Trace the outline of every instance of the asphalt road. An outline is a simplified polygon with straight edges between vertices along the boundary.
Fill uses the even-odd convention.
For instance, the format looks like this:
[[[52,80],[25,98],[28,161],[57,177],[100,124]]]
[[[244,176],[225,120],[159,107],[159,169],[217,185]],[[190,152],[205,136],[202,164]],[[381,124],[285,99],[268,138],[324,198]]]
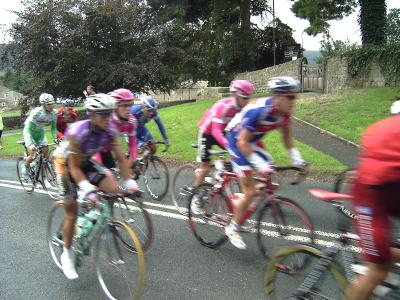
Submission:
[[[263,281],[266,261],[260,254],[257,245],[255,235],[249,234],[244,237],[249,246],[245,252],[235,248],[229,242],[216,250],[206,248],[200,245],[189,229],[187,222],[172,206],[169,196],[160,203],[156,203],[147,199],[146,206],[151,214],[154,227],[154,242],[152,247],[145,255],[146,259],[147,277],[143,299],[264,299]],[[0,218],[0,299],[104,299],[96,278],[92,258],[85,258],[83,265],[78,271],[81,277],[76,281],[68,281],[55,266],[48,252],[45,236],[47,215],[53,202],[47,195],[39,192],[29,195],[20,188],[16,174],[15,161],[1,159],[0,164],[0,210],[3,214]],[[308,212],[314,224],[315,229],[323,233],[316,236],[325,246],[332,246],[331,242],[336,242],[327,234],[335,230],[335,213],[330,205],[311,199],[307,192],[309,186],[330,187],[326,184],[306,182],[297,187],[282,187],[280,194],[293,198]]]

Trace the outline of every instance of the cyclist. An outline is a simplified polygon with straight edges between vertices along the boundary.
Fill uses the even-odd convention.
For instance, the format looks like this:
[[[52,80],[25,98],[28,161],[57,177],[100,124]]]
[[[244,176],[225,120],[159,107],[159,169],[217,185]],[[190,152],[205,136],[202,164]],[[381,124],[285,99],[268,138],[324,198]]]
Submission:
[[[128,165],[132,166],[135,161],[136,161],[138,152],[137,149],[137,143],[136,132],[138,124],[137,120],[134,116],[129,113],[133,103],[134,95],[130,90],[121,88],[113,91],[107,94],[114,98],[117,104],[117,108],[115,113],[112,118],[112,122],[117,128],[120,134],[126,134],[128,138],[128,143],[130,154]],[[111,153],[111,147],[107,147],[100,152],[96,154],[96,159],[103,164],[108,168],[115,168],[115,163]]]
[[[116,193],[120,192],[116,179],[109,170],[90,160],[91,157],[106,146],[110,145],[117,161],[123,178],[123,188],[133,191],[137,191],[137,185],[135,181],[130,178],[130,169],[126,162],[122,151],[117,139],[118,135],[118,130],[112,122],[112,115],[115,109],[115,100],[110,96],[106,94],[96,94],[89,96],[86,100],[85,105],[89,119],[73,123],[67,130],[63,141],[57,150],[57,155],[55,161],[56,171],[59,176],[59,180],[64,190],[65,208],[65,216],[63,227],[63,234],[64,246],[61,261],[63,272],[68,279],[74,279],[78,278],[75,267],[73,255],[70,248],[74,231],[75,222],[77,217],[77,186],[86,199],[90,199],[92,205],[96,202],[96,191],[97,187],[101,190],[110,193]]]
[[[280,129],[282,134],[283,141],[290,155],[293,165],[301,167],[305,167],[305,162],[302,158],[297,148],[294,147],[294,140],[292,136],[291,125],[291,115],[299,88],[299,82],[290,77],[273,77],[268,83],[273,96],[266,98],[260,98],[255,101],[248,104],[241,112],[236,115],[228,125],[228,148],[234,170],[240,177],[240,187],[244,193],[244,197],[235,209],[232,220],[225,230],[225,232],[233,245],[241,249],[245,249],[246,245],[243,241],[239,232],[240,228],[239,221],[256,194],[255,182],[252,176],[252,168],[255,168],[262,175],[269,175],[272,171],[271,165],[272,158],[266,151],[261,140],[266,133],[275,129]]]
[[[74,100],[70,99],[66,99],[65,101],[64,99],[63,107],[62,107],[58,109],[57,126],[57,138],[60,140],[63,136],[67,128],[69,123],[72,123],[78,120],[78,118],[77,111],[73,108],[75,104]]]
[[[168,147],[170,144],[164,126],[157,112],[157,104],[156,100],[149,96],[141,96],[139,105],[133,105],[130,112],[138,121],[137,133],[138,145],[140,148],[143,143],[154,140],[151,134],[146,127],[145,124],[153,118],[157,125],[165,143]],[[156,151],[156,146],[153,144],[151,147],[152,152],[155,153]]]
[[[210,158],[209,151],[214,144],[226,150],[228,143],[224,133],[225,128],[234,116],[247,104],[250,97],[255,91],[252,83],[246,80],[235,80],[231,82],[229,89],[232,94],[231,97],[225,98],[218,101],[209,109],[205,112],[199,123],[198,144],[198,161],[201,162],[200,171],[196,173],[196,178],[194,183],[194,187],[198,187],[203,181],[210,168]],[[196,198],[192,201],[193,205],[192,209],[195,213],[199,213],[201,204],[197,198],[197,194],[193,196]]]
[[[44,93],[40,95],[39,100],[41,106],[33,109],[26,120],[24,124],[23,135],[26,146],[28,151],[28,155],[25,161],[25,165],[26,169],[24,173],[26,176],[26,170],[30,170],[29,169],[30,163],[32,162],[36,154],[37,148],[39,146],[47,146],[43,149],[45,157],[48,157],[48,149],[47,145],[48,143],[45,134],[44,126],[50,123],[52,137],[55,142],[57,141],[56,125],[57,121],[57,112],[53,107],[54,101],[54,97],[50,94]]]
[[[353,208],[358,217],[355,223],[357,232],[360,237],[363,260],[369,271],[357,277],[349,286],[346,299],[354,300],[363,299],[369,299],[375,288],[383,282],[388,274],[392,262],[400,262],[400,250],[392,247],[392,239],[390,217],[400,218],[400,208],[399,204],[400,190],[400,101],[395,101],[390,109],[394,116],[384,119],[373,124],[364,131],[361,141],[361,149],[357,173],[352,192],[354,196],[353,203]]]

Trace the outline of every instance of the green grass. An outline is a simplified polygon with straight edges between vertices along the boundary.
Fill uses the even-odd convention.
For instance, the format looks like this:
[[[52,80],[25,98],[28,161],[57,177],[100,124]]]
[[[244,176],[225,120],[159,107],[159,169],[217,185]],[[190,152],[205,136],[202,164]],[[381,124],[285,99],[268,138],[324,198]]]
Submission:
[[[163,109],[159,111],[160,116],[162,119],[171,142],[171,146],[167,152],[160,155],[169,159],[183,161],[187,161],[191,162],[195,160],[197,150],[192,148],[191,144],[197,142],[198,122],[206,109],[210,107],[214,100],[206,100],[196,103],[192,103]],[[346,167],[333,158],[302,143],[296,142],[296,145],[301,152],[305,160],[311,163],[313,168],[313,172],[320,173],[331,173],[335,174],[341,172]],[[264,141],[269,151],[275,159],[276,164],[289,164],[287,151],[284,147],[278,132],[273,132],[266,137]],[[147,125],[152,134],[155,139],[162,139],[155,122],[151,122]]]
[[[192,148],[191,144],[197,142],[198,122],[205,111],[211,106],[215,99],[175,106],[161,109],[159,112],[165,126],[171,142],[171,146],[167,153],[160,153],[160,155],[170,160],[177,161],[192,162],[196,159],[197,150]],[[314,173],[326,173],[335,174],[340,172],[346,168],[339,162],[329,156],[306,145],[297,142],[297,146],[300,150],[305,160],[312,163]],[[284,147],[278,132],[273,132],[266,137],[265,142],[269,151],[275,159],[276,164],[289,164],[288,155]],[[22,139],[22,135],[14,135],[12,136],[4,136],[3,140],[4,150],[0,151],[0,156],[15,157],[23,152],[22,146],[16,144],[17,141]],[[150,122],[147,126],[152,133],[155,139],[162,139],[155,122]],[[48,127],[46,133],[49,142],[51,140],[51,135]],[[21,129],[13,131],[16,132],[21,131]]]
[[[359,143],[361,134],[367,126],[390,115],[390,107],[396,95],[400,95],[400,87],[383,87],[381,88],[369,88],[363,89],[345,90],[327,94],[316,95],[316,94],[309,95],[303,94],[296,104],[295,115],[302,119],[354,142]]]

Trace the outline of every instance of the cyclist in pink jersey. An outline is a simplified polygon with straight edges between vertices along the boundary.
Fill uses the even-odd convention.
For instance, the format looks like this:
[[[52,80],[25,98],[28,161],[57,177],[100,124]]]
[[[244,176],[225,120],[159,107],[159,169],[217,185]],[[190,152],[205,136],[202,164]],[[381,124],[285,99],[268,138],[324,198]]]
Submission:
[[[255,91],[252,82],[245,80],[235,80],[231,82],[230,87],[231,97],[219,100],[209,109],[205,113],[199,123],[198,144],[198,161],[201,162],[201,171],[196,173],[196,178],[194,183],[194,187],[200,186],[210,168],[210,158],[209,151],[214,144],[226,150],[227,143],[224,133],[225,128],[232,118],[247,104],[250,97]],[[195,199],[193,202],[195,206],[201,205]],[[196,207],[193,208],[196,212]]]
[[[134,97],[134,94],[130,90],[121,88],[113,91],[107,94],[114,98],[117,104],[117,109],[112,118],[112,122],[118,130],[120,134],[124,134],[127,135],[130,154],[130,157],[128,163],[131,167],[136,160],[138,154],[137,145],[137,139],[136,135],[138,123],[136,117],[130,114],[129,112],[131,108]],[[115,161],[111,153],[111,147],[106,146],[101,152],[96,154],[94,158],[108,168],[115,168]]]

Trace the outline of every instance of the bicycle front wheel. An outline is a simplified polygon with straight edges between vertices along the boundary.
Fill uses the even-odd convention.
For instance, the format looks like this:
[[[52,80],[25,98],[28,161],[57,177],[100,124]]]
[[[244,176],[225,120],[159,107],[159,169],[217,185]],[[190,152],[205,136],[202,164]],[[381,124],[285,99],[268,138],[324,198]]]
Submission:
[[[146,188],[150,195],[152,199],[160,201],[164,198],[168,191],[169,183],[169,173],[168,168],[165,162],[164,162],[159,158],[154,156],[148,160],[146,164],[146,169],[144,173],[144,180]]]
[[[61,270],[62,268],[60,259],[63,249],[64,244],[62,231],[64,219],[64,201],[58,201],[53,204],[48,217],[46,234],[47,242],[49,249],[50,254],[53,260],[57,267]]]
[[[150,247],[152,243],[153,237],[153,227],[150,215],[142,206],[141,204],[135,201],[128,198],[119,198],[112,208],[112,217],[122,221],[129,225],[130,228],[135,232],[137,236],[140,241],[143,251],[147,251]],[[131,239],[126,241],[122,239],[126,247],[132,252],[136,252],[135,244],[130,243]]]
[[[139,299],[143,293],[145,281],[145,263],[143,251],[139,240],[136,235],[128,225],[123,222],[114,220],[109,222],[109,231],[105,231],[100,234],[95,247],[95,255],[96,271],[100,286],[109,299]],[[135,245],[136,253],[134,254],[125,248],[122,239],[129,242],[130,244]]]
[[[33,180],[29,173],[29,170],[27,170],[25,165],[25,161],[23,157],[19,157],[17,160],[17,172],[18,178],[24,190],[29,193],[32,193],[34,189],[35,185]]]
[[[296,300],[299,299],[314,299],[337,300],[342,299],[348,282],[342,272],[342,268],[333,261],[328,264],[323,260],[326,256],[323,252],[316,248],[305,245],[296,245],[296,246],[280,249],[269,263],[265,274],[264,283],[266,298],[271,300],[290,299]],[[300,269],[296,270],[285,268],[287,261],[293,261],[293,256],[306,256],[308,263]]]
[[[313,226],[310,219],[305,211],[297,204],[293,200],[283,197],[277,196],[272,200],[270,201],[263,207],[258,216],[257,229],[257,240],[259,248],[264,257],[267,258],[279,248],[287,246],[294,243],[301,243],[310,244],[314,242],[314,235]],[[300,258],[295,264],[301,264],[302,260]]]
[[[57,177],[56,172],[55,172],[53,163],[50,160],[46,162],[43,162],[42,169],[42,175],[41,179],[43,188],[53,200],[58,200],[60,197],[59,188],[57,182]]]
[[[196,167],[191,164],[185,164],[177,169],[172,180],[171,189],[171,196],[173,203],[179,212],[183,215],[188,216],[187,204],[190,196],[189,188],[193,187],[195,179],[195,171]]]
[[[207,183],[203,183],[195,190],[188,204],[189,218],[189,224],[192,231],[197,240],[203,245],[210,248],[216,248],[222,245],[227,239],[225,232],[225,226],[229,223],[232,216],[224,195],[220,193],[212,194],[212,185]]]

